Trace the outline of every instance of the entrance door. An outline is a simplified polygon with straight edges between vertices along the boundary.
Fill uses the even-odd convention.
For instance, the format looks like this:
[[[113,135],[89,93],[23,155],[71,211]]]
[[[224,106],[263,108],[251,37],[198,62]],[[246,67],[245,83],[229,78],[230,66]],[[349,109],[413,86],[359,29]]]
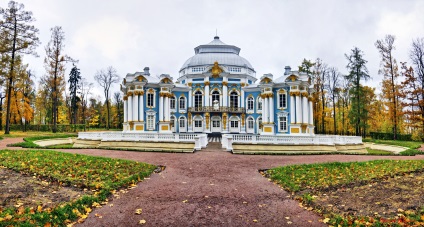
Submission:
[[[196,116],[193,123],[194,125],[194,132],[203,132],[203,119],[201,118],[202,117]]]
[[[212,124],[211,131],[214,132],[221,132],[221,118],[219,117],[213,117],[211,118]]]

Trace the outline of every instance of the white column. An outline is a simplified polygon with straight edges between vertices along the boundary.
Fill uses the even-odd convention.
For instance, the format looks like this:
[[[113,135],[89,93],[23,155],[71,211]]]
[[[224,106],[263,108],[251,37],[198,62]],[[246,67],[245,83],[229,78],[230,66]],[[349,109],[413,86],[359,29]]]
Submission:
[[[132,95],[129,95],[128,98],[128,121],[133,121],[133,99]]]
[[[209,85],[205,85],[205,101],[204,106],[210,106],[209,101],[210,96],[209,92],[210,94],[209,89]]]
[[[267,97],[263,99],[263,105],[264,103],[263,110],[263,114],[262,112],[263,117],[262,121],[264,122],[262,123],[266,123],[270,122],[268,120],[268,113],[269,109],[268,104],[268,99]]]
[[[315,124],[313,122],[313,105],[312,101],[309,101],[309,124],[311,125]]]
[[[139,119],[140,121],[144,121],[144,95],[140,95],[139,100]]]
[[[190,90],[188,94],[188,105],[187,103],[188,107],[192,107],[192,90]]]
[[[138,95],[134,95],[133,104],[134,102],[133,109],[133,120],[135,121],[139,121],[138,115],[139,109],[139,105],[138,107],[139,101],[139,97]]]
[[[290,95],[290,123],[293,124],[295,123],[295,112],[296,114],[295,107],[295,97],[292,95]]]
[[[228,106],[228,90],[227,92],[228,87],[225,85],[223,85],[223,100],[222,105],[226,107]]]
[[[168,121],[166,122],[170,121],[170,120],[169,114],[170,115],[169,111],[170,113],[169,108],[169,97],[165,97],[164,100],[165,98],[164,105],[164,115],[165,121]]]
[[[124,123],[127,122],[128,122],[128,109],[127,111],[128,105],[128,101],[124,99]]]
[[[308,115],[309,114],[308,107],[308,101],[306,96],[303,96],[302,99],[302,107],[303,119],[303,123],[306,123],[307,124],[309,120]]]
[[[163,109],[164,101],[163,96],[160,96],[159,107],[159,121],[162,122],[163,120]]]
[[[273,124],[274,120],[274,106],[273,97],[270,97],[269,100],[269,114],[270,122],[272,122]]]
[[[241,89],[241,106],[240,107],[244,108],[245,106],[245,93],[242,87]]]
[[[302,121],[301,108],[301,104],[300,95],[296,95],[295,100],[296,98],[296,123],[301,123]]]

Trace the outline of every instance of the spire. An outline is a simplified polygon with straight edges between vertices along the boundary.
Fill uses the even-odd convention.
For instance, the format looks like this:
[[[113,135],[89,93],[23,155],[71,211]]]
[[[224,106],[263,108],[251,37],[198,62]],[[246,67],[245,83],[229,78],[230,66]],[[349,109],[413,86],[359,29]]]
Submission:
[[[218,39],[219,41],[219,36],[217,34],[217,28],[216,30],[216,34],[214,38],[214,39]]]

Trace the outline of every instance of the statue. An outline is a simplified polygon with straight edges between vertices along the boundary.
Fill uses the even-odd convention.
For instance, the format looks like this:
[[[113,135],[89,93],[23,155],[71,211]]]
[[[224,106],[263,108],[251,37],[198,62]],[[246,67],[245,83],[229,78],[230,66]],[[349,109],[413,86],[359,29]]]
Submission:
[[[214,100],[213,103],[213,110],[218,111],[219,111],[219,101],[218,100]]]
[[[217,61],[213,63],[215,64],[214,65],[211,70],[212,74],[212,77],[215,78],[219,77],[219,74],[223,72],[223,71],[219,66]]]

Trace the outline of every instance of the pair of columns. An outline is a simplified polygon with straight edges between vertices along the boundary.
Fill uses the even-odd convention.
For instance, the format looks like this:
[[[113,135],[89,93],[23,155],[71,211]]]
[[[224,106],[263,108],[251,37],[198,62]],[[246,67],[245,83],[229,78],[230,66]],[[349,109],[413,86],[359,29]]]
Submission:
[[[299,92],[290,92],[290,117],[291,115],[290,121],[293,125],[293,123],[302,124],[308,124],[312,125],[313,123],[313,109],[312,100],[308,97],[308,93],[306,92],[301,93]]]
[[[269,94],[263,94],[261,95],[263,108],[262,111],[262,120],[264,124],[269,123],[273,123],[274,121],[274,107],[273,94],[271,93],[267,93]]]
[[[171,93],[160,93],[159,108],[159,121],[163,121],[168,122],[170,121],[170,101]]]
[[[124,122],[128,122],[137,121],[143,122],[144,120],[144,101],[143,97],[144,93],[143,91],[136,91],[134,92],[128,92],[126,97],[124,97]]]

